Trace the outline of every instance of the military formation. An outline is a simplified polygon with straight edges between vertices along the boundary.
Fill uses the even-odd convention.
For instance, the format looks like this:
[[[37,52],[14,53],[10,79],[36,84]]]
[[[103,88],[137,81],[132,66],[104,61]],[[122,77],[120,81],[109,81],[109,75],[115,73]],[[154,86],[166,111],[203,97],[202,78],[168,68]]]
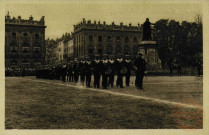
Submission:
[[[139,72],[144,72],[146,67],[146,63],[140,62],[135,62],[137,61],[135,60],[140,61],[139,59],[131,60],[129,56],[127,54],[127,56],[123,58],[120,53],[119,55],[118,53],[117,57],[104,55],[103,58],[98,57],[100,56],[95,56],[95,57],[94,61],[89,58],[75,59],[67,64],[60,64],[56,66],[51,66],[47,65],[39,68],[36,71],[36,77],[38,78],[54,80],[59,80],[65,82],[73,82],[77,83],[80,82],[82,86],[90,87],[106,89],[109,87],[114,87],[115,82],[116,80],[116,87],[124,88],[124,85],[129,87],[130,83],[130,78],[132,71],[135,71],[136,75],[137,76],[141,76]],[[142,85],[137,85],[141,82],[138,80],[135,83],[137,89],[142,89]],[[138,67],[142,67],[144,68],[140,71]],[[94,86],[90,86],[92,81],[93,81]],[[144,78],[142,77],[137,77],[137,79],[142,79]],[[125,84],[123,84],[123,78],[125,78]],[[115,75],[117,76],[115,81]],[[144,65],[139,65],[142,64]]]

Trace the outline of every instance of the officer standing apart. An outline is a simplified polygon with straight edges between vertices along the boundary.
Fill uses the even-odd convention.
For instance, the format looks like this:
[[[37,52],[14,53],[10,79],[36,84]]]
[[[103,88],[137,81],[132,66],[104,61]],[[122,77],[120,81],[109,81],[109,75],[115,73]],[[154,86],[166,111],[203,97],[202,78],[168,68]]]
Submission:
[[[143,90],[142,84],[143,82],[143,78],[145,73],[146,67],[146,63],[144,59],[142,57],[142,53],[138,53],[136,60],[135,59],[133,66],[134,64],[136,77],[135,84],[136,88],[140,90]]]

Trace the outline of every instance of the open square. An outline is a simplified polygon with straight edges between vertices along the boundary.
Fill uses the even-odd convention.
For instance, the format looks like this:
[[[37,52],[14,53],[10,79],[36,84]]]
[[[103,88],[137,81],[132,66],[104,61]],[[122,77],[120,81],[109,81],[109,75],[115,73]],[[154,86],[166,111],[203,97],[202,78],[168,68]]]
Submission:
[[[193,128],[200,129],[203,127],[202,122],[203,118],[202,101],[202,77],[189,76],[181,77],[153,77],[149,76],[145,79],[144,86],[145,92],[139,91],[132,85],[123,89],[117,88],[112,88],[105,90],[101,89],[87,88],[78,84],[67,82],[63,82],[52,80],[37,79],[34,77],[6,77],[6,97],[5,128],[8,129],[151,129],[179,129],[177,128],[189,129]],[[135,77],[131,77],[131,81],[132,83]]]

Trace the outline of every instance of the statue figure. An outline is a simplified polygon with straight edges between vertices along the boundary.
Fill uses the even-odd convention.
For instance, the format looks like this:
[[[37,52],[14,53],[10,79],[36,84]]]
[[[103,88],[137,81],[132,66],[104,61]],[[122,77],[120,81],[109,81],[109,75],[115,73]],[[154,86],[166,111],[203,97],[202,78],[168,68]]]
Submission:
[[[45,16],[42,16],[40,21],[43,22],[44,22],[44,20]]]
[[[142,41],[146,41],[149,40],[147,41],[152,40],[151,35],[151,27],[152,23],[150,23],[149,18],[147,18],[143,25],[143,36]]]

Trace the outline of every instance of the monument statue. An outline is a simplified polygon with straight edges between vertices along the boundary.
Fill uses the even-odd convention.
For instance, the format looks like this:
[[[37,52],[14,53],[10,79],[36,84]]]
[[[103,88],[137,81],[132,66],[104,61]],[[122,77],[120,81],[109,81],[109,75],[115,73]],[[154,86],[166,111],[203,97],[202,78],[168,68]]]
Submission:
[[[143,25],[143,36],[142,41],[148,41],[152,40],[151,35],[151,27],[152,23],[150,23],[149,18],[147,18]]]
[[[161,69],[161,62],[158,56],[158,46],[155,40],[154,42],[151,36],[151,25],[155,25],[151,23],[150,24],[149,18],[147,18],[143,25],[143,35],[141,43],[140,41],[138,52],[142,53],[147,64],[146,69],[148,72],[151,71],[157,71]]]

